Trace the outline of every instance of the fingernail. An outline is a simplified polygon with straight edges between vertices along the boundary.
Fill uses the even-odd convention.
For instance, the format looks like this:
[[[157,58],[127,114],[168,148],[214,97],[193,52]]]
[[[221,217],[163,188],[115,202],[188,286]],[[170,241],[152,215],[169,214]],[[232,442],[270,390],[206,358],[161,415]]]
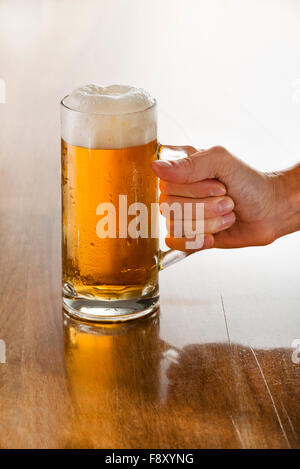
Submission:
[[[220,201],[218,205],[218,210],[221,214],[222,213],[232,210],[234,206],[233,201],[230,199],[227,199]]]
[[[172,165],[173,164],[169,161],[165,160],[166,161],[156,160],[158,161],[154,161],[153,164],[157,166],[164,167],[171,167]]]
[[[228,214],[223,216],[222,219],[222,225],[225,225],[231,223],[233,220],[233,214],[231,213]]]

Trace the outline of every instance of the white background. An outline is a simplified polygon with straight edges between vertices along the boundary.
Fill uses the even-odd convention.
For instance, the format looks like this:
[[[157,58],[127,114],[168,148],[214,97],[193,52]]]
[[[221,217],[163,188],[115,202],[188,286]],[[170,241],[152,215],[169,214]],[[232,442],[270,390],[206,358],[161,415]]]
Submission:
[[[190,143],[204,147],[216,144],[222,144],[249,162],[262,169],[278,169],[298,160],[300,153],[299,123],[300,109],[300,2],[296,0],[65,0],[56,1],[13,0],[9,2],[0,0],[0,76],[4,80],[9,68],[25,67],[36,70],[37,83],[18,83],[18,91],[12,84],[7,84],[7,95],[18,93],[20,99],[26,99],[26,87],[35,86],[37,95],[49,105],[77,86],[91,82],[104,84],[127,83],[146,88],[158,98],[160,109],[160,140],[165,143]],[[43,89],[43,78],[45,74],[53,76],[53,88]],[[74,55],[74,44],[78,51]]]

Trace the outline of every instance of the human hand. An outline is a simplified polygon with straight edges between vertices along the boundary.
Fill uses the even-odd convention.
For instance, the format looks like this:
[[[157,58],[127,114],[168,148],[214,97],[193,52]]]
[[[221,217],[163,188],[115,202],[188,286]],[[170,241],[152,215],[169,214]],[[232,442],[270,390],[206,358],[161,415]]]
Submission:
[[[295,190],[291,191],[291,187],[296,185],[295,176],[291,170],[284,173],[263,173],[255,170],[235,157],[222,147],[217,146],[204,151],[198,151],[192,147],[169,147],[174,150],[184,150],[188,157],[172,161],[155,161],[152,165],[154,171],[160,178],[160,186],[161,192],[160,203],[165,202],[169,204],[178,202],[182,205],[187,202],[204,203],[204,229],[205,235],[203,249],[214,247],[223,248],[234,248],[269,244],[279,237],[296,230],[300,228],[299,203],[295,199]],[[177,238],[173,236],[176,223],[181,221],[168,220],[167,224],[170,235],[166,240],[168,246],[174,249],[185,251],[187,238]]]

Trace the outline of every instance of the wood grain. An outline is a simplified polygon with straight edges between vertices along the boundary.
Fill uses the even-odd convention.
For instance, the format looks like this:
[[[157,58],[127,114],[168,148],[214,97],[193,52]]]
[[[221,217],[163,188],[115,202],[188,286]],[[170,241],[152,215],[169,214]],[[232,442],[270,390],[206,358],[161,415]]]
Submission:
[[[0,108],[0,339],[5,341],[7,350],[6,363],[0,364],[0,448],[300,448],[300,365],[292,361],[292,342],[300,337],[299,242],[299,232],[268,247],[223,252],[213,251],[197,254],[160,274],[161,310],[159,315],[120,326],[95,326],[77,322],[64,315],[61,306],[59,99],[74,87],[89,81],[101,81],[102,64],[106,56],[93,45],[90,54],[85,54],[89,43],[102,30],[94,18],[102,15],[101,6],[93,1],[93,15],[86,16],[84,3],[72,2],[72,8],[67,8],[68,2],[26,2],[27,24],[18,19],[23,11],[21,2],[2,0],[0,20],[0,75],[6,81],[7,100]],[[250,135],[254,130],[262,141],[272,142],[272,155],[285,166],[282,149],[276,140],[290,134],[288,128],[273,128],[274,138],[260,121],[260,117],[241,109],[239,100],[227,96],[223,103],[229,104],[222,125],[236,118],[235,109]],[[127,73],[120,56],[120,70],[107,64],[105,81],[134,81],[135,74],[147,84],[153,81],[162,100],[167,91],[163,81],[156,82],[156,72],[145,65],[145,75],[138,69]],[[161,123],[164,134],[176,137],[179,125],[186,130],[196,117],[176,116],[171,109],[172,118]],[[71,24],[78,26],[75,32],[63,20],[68,12]],[[245,134],[241,139],[246,152],[251,149]],[[85,15],[83,28],[78,25],[81,15]],[[83,66],[77,65],[82,54]],[[214,115],[223,105],[219,102]]]

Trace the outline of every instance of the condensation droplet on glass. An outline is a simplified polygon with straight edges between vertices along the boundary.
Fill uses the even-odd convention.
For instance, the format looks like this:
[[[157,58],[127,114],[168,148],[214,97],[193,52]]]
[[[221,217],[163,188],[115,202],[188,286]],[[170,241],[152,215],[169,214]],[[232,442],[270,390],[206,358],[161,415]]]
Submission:
[[[107,182],[111,183],[112,181],[112,176],[111,172],[106,172],[108,173],[104,173],[104,178],[106,181]]]

